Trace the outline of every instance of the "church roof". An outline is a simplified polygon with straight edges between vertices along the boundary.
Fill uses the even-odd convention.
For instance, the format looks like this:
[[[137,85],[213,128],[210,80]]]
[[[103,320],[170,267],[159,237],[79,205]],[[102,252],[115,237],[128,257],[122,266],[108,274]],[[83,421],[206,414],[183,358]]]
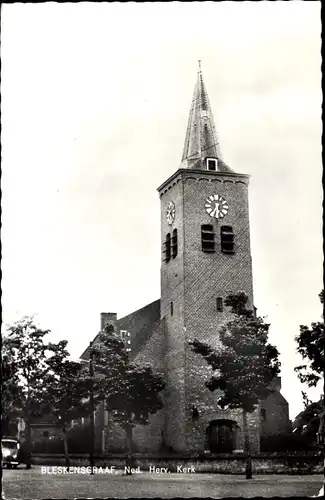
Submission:
[[[131,331],[131,354],[133,358],[141,349],[153,332],[156,329],[160,322],[160,299],[159,299],[135,311],[124,317],[120,318],[117,322],[117,329]]]
[[[156,330],[160,323],[160,299],[159,299],[117,320],[116,317],[116,313],[103,313],[101,314],[107,318],[109,316],[109,321],[114,327],[116,333],[118,333],[121,329],[131,333],[131,356],[133,357],[138,353],[154,331]],[[80,357],[82,359],[88,360],[90,355],[89,346],[86,348]],[[104,329],[105,320],[101,325],[101,330],[93,339],[92,343],[95,343]]]
[[[205,158],[218,158],[218,170],[222,172],[232,172],[229,166],[223,161],[216,131],[212,112],[199,61],[199,68],[197,76],[188,123],[185,140],[181,168],[198,169],[206,169],[204,162]]]

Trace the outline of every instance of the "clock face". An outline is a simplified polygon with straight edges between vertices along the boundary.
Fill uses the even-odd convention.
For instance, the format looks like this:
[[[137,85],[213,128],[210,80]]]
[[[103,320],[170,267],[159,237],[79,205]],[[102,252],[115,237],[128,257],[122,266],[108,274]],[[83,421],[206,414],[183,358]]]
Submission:
[[[166,214],[167,221],[170,225],[174,222],[175,218],[176,211],[175,204],[171,201],[169,203],[167,207]]]
[[[229,207],[227,202],[222,196],[216,195],[212,195],[207,198],[205,205],[206,212],[212,217],[217,218],[222,218],[227,214]]]
[[[217,407],[222,410],[226,410],[230,407],[228,406],[230,405],[222,403],[222,398],[220,398],[217,402]]]

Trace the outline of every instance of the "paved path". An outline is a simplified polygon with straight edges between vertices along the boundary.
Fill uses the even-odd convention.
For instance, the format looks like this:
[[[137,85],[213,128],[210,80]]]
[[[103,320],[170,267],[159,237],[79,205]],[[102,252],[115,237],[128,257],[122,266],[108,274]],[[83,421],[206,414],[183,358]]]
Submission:
[[[174,498],[205,497],[218,498],[239,496],[244,497],[262,496],[266,497],[283,496],[281,497],[295,496],[310,497],[318,494],[323,480],[322,475],[289,476],[285,475],[257,475],[251,480],[246,480],[244,476],[240,475],[206,474],[199,473],[193,474],[168,473],[164,474],[149,474],[148,472],[126,476],[119,472],[92,475],[86,474],[42,474],[41,466],[34,466],[30,471],[24,468],[3,471],[3,489],[6,500],[21,499],[25,500],[50,498],[54,499],[93,498],[141,498]]]

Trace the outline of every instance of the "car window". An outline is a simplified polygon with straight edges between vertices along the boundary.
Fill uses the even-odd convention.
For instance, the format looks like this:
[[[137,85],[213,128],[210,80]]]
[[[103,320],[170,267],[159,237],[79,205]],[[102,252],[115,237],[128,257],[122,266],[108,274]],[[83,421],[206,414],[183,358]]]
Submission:
[[[1,442],[2,446],[10,449],[16,449],[18,443],[14,441],[8,440],[2,440]]]

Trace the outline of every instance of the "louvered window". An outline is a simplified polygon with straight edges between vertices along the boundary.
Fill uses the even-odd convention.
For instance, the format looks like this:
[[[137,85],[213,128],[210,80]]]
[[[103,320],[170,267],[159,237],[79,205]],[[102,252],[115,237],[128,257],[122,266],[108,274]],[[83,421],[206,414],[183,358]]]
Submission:
[[[166,236],[166,239],[163,245],[163,260],[168,263],[171,257],[171,236],[169,232]]]
[[[234,254],[234,237],[233,230],[231,226],[222,226],[221,229],[221,251],[224,253],[230,254]]]
[[[178,229],[174,229],[172,234],[171,245],[171,254],[172,258],[175,258],[177,256],[178,250],[177,230]]]
[[[212,225],[202,225],[201,228],[201,235],[202,251],[207,252],[214,252],[215,250],[215,236],[214,229]]]

